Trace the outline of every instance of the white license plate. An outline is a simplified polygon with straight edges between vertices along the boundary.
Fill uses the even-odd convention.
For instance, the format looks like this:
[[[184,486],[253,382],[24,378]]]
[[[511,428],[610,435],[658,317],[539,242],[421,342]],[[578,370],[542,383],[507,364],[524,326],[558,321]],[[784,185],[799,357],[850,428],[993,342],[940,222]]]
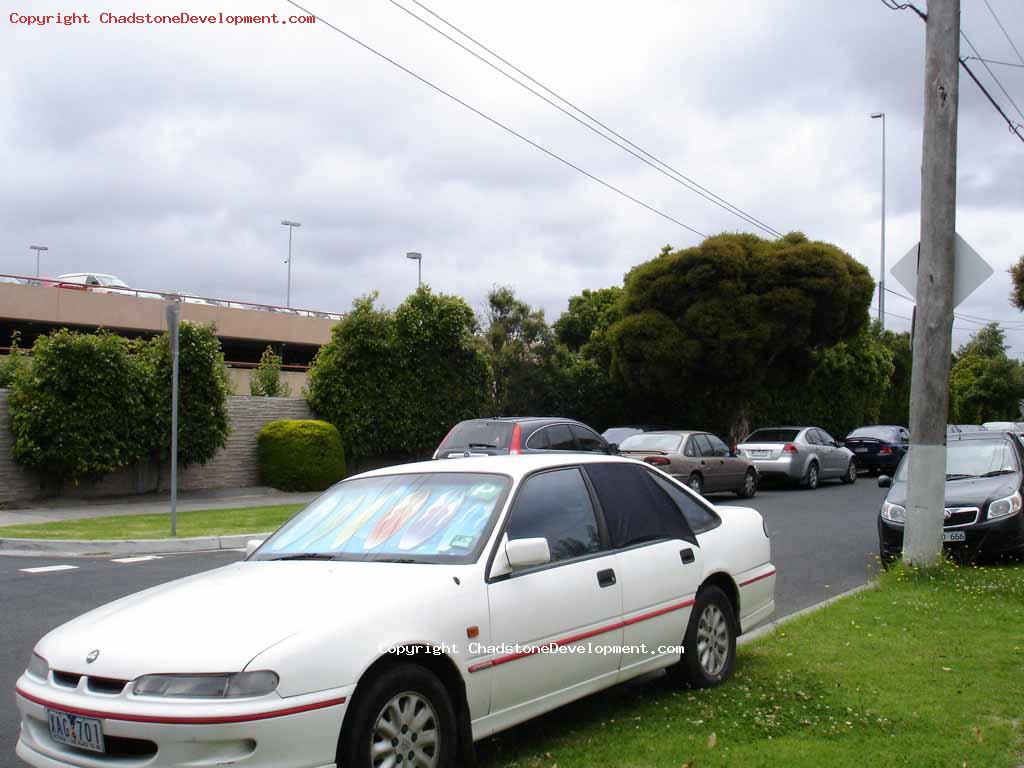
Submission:
[[[966,542],[966,534],[962,531],[945,531],[943,534],[943,542]]]
[[[770,454],[770,452],[766,450],[752,450],[748,452],[751,458],[767,458]]]
[[[50,735],[54,740],[64,744],[87,750],[101,753],[105,751],[101,721],[97,719],[78,716],[55,710],[47,709]]]
[[[868,448],[864,447],[858,447],[854,449],[855,454],[856,453],[866,453],[868,452]]]

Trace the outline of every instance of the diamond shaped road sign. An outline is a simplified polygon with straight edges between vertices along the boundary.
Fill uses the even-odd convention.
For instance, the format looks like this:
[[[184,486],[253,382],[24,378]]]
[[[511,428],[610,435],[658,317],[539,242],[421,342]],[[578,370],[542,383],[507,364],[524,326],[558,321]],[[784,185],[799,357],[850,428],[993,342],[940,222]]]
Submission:
[[[957,233],[955,239],[954,295],[953,306],[958,306],[994,273],[994,269]],[[890,272],[916,301],[918,256],[920,243],[917,244],[891,268]]]

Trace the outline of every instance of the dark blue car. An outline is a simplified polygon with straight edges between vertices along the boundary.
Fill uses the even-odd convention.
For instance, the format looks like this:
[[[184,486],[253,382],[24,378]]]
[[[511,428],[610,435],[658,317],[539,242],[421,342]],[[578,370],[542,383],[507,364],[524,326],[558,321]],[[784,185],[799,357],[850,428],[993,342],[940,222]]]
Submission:
[[[845,439],[845,446],[853,453],[858,469],[868,471],[876,474],[880,473],[893,474],[909,448],[910,434],[904,427],[886,425],[862,426],[852,431]]]

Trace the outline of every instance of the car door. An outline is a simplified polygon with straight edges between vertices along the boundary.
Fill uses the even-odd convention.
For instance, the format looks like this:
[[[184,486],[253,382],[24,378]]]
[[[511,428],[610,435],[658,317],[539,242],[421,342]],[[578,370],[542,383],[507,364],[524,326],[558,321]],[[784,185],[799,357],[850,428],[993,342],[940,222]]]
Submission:
[[[715,492],[723,490],[723,483],[724,466],[721,458],[717,457],[707,434],[702,433],[693,436],[701,457],[699,461],[699,470],[704,478],[704,492]]]
[[[707,438],[716,456],[720,460],[722,475],[722,490],[734,491],[742,486],[746,469],[746,461],[732,457],[732,453],[724,441],[712,434],[708,434]]]
[[[600,521],[579,467],[546,470],[528,477],[519,488],[503,532],[510,539],[543,537],[548,540],[552,559],[550,564],[514,571],[487,584],[493,644],[500,646],[485,660],[470,667],[470,673],[491,675],[491,713],[505,712],[513,720],[533,716],[616,680],[619,657],[617,652],[586,652],[598,645],[610,649],[621,645],[621,588],[616,574],[617,556],[607,548],[604,524]],[[550,646],[551,650],[537,652],[543,646]]]
[[[841,476],[846,470],[847,461],[845,454],[837,445],[836,441],[828,433],[821,429],[816,429],[817,437],[823,457],[823,469],[829,477]]]
[[[595,491],[607,526],[610,545],[616,549],[618,563],[616,570],[622,589],[623,650],[620,664],[621,680],[669,663],[678,658],[702,571],[702,556],[697,541],[685,517],[666,492],[662,484],[672,486],[684,494],[688,494],[654,471],[643,466],[621,463],[586,464],[584,469]]]

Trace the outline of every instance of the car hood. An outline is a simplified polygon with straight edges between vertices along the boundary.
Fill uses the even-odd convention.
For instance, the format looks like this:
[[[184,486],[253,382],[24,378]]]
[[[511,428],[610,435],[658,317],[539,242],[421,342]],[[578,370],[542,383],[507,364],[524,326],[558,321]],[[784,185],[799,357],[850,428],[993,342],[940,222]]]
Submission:
[[[980,478],[946,481],[945,507],[961,507],[974,506],[983,508],[988,501],[1011,495],[1020,485],[1020,476],[1015,475],[1004,475],[988,478]],[[886,499],[891,503],[905,507],[907,496],[907,483],[898,481],[892,487]]]
[[[149,673],[222,672],[241,671],[259,653],[296,634],[326,629],[343,621],[339,615],[370,620],[382,605],[393,612],[425,602],[428,591],[437,594],[441,583],[451,584],[451,568],[435,565],[310,561],[248,561],[209,571],[149,589],[97,608],[51,631],[35,648],[56,670],[127,680]],[[93,650],[101,651],[94,663],[88,665],[84,658]]]

